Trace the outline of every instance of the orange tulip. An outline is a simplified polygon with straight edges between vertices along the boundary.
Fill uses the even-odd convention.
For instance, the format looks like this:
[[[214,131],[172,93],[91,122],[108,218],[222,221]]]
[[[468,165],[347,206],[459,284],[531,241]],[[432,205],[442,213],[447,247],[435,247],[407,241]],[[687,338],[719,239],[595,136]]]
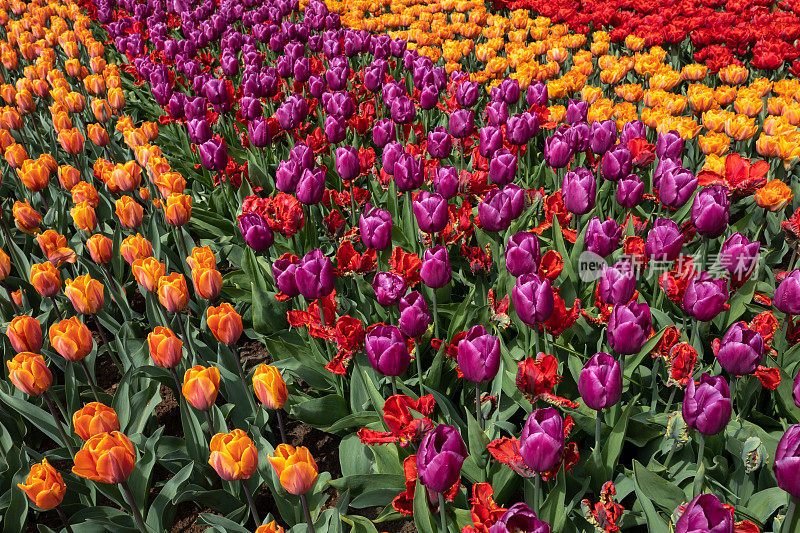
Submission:
[[[192,200],[191,196],[179,194],[172,194],[166,199],[165,216],[166,220],[170,225],[178,227],[182,226],[188,222],[191,216]]]
[[[32,92],[28,90],[24,90],[17,93],[15,97],[15,103],[17,104],[17,108],[21,115],[28,115],[36,109],[36,104],[33,98]]]
[[[16,289],[18,290],[12,292],[11,295],[12,299],[17,306],[22,306],[23,301],[22,300],[22,289]]]
[[[793,196],[791,188],[779,179],[773,179],[764,186],[756,191],[755,198],[757,204],[768,211],[775,212],[782,210],[792,200]]]
[[[151,121],[147,121],[142,124],[141,129],[145,135],[148,141],[154,141],[158,137],[159,131],[158,124]]]
[[[89,138],[96,146],[101,147],[107,146],[110,142],[110,139],[108,133],[102,125],[98,124],[89,124],[87,127],[87,133]]]
[[[163,276],[159,279],[157,291],[160,303],[170,312],[178,313],[184,309],[188,303],[189,297],[188,289],[185,278],[181,273],[173,273],[172,274]]]
[[[274,520],[267,524],[261,525],[256,529],[255,533],[286,533],[283,527],[277,525]]]
[[[29,474],[23,484],[17,484],[18,487],[23,490],[32,502],[40,509],[45,510],[49,510],[59,505],[62,501],[66,492],[66,485],[63,480],[61,474],[53,467],[49,463],[45,457],[41,463],[33,465]]]
[[[100,122],[107,122],[112,115],[112,110],[108,102],[104,99],[100,99],[94,98],[90,105],[92,111],[96,119]]]
[[[31,271],[29,280],[31,284],[38,293],[45,297],[52,297],[61,289],[61,277],[59,272],[53,264],[48,262],[31,265]]]
[[[28,155],[24,147],[18,144],[14,143],[6,148],[4,156],[9,165],[13,168],[20,169],[24,161],[28,159]]]
[[[68,128],[70,129],[65,129],[59,132],[57,137],[58,141],[64,150],[68,153],[74,155],[82,152],[84,148],[85,139],[82,133],[76,128]]]
[[[132,443],[126,436],[118,431],[97,434],[86,441],[82,449],[77,452],[74,459],[75,465],[71,470],[75,475],[99,482],[112,484],[124,481],[129,477],[135,466],[136,454]]]
[[[8,106],[4,106],[0,111],[0,124],[4,128],[11,130],[20,130],[23,124],[22,119],[17,110]]]
[[[130,229],[136,229],[141,225],[143,217],[143,207],[130,196],[121,196],[115,203],[115,212],[123,227]]]
[[[73,203],[78,204],[84,202],[88,202],[92,207],[96,208],[99,204],[99,196],[97,191],[93,184],[84,181],[80,181],[72,187],[70,191],[72,196]]]
[[[221,290],[223,281],[222,276],[216,269],[200,267],[191,270],[195,292],[202,298],[210,300],[216,300]]]
[[[255,472],[258,462],[258,452],[253,441],[249,438],[245,432],[239,429],[235,429],[228,433],[219,433],[213,436],[210,443],[210,452],[209,463],[223,480],[230,481],[248,479]]]
[[[64,102],[66,106],[71,113],[82,113],[85,107],[85,99],[82,94],[72,91],[67,94],[64,98]],[[83,137],[81,134],[81,140]]]
[[[234,345],[242,334],[243,328],[241,316],[236,312],[231,304],[227,303],[223,303],[217,307],[209,307],[207,311],[207,323],[210,329],[218,341],[230,346]]]
[[[185,189],[186,181],[180,173],[174,172],[162,172],[157,177],[155,183],[163,197],[168,197],[172,194],[182,193]]]
[[[183,343],[172,330],[166,327],[158,326],[147,336],[148,346],[152,360],[158,366],[165,368],[174,368],[179,364],[182,357],[182,349]]]
[[[120,426],[117,414],[114,409],[99,402],[92,402],[87,404],[81,409],[74,413],[72,419],[75,432],[84,442],[97,434],[115,431],[119,431]]]
[[[97,225],[97,217],[94,207],[88,202],[81,202],[71,209],[70,213],[73,219],[73,222],[77,228],[86,232],[90,233],[94,231]]]
[[[45,166],[33,160],[26,160],[18,171],[19,177],[24,186],[33,192],[38,192],[45,188],[49,183],[49,172]]]
[[[216,262],[214,254],[210,247],[194,247],[190,255],[185,259],[191,269],[203,268],[216,269]]]
[[[9,324],[6,333],[12,346],[16,353],[25,352],[39,352],[43,344],[43,338],[41,324],[37,319],[27,315],[21,315],[13,318]]]
[[[120,253],[127,263],[130,265],[137,259],[153,256],[152,246],[151,243],[140,234],[139,233],[127,237],[121,242]]]
[[[40,155],[37,159],[37,163],[44,166],[50,173],[58,171],[58,164],[53,156],[49,154],[45,153]]]
[[[93,261],[98,264],[104,264],[110,262],[113,248],[113,243],[111,239],[101,234],[94,234],[86,241],[86,246]]]
[[[12,210],[16,226],[22,231],[29,234],[33,234],[39,231],[39,227],[42,220],[42,215],[32,208],[29,202],[27,200],[23,202],[15,201]]]
[[[10,273],[11,266],[10,257],[0,248],[0,281],[5,280]]]
[[[118,110],[122,109],[125,105],[125,97],[123,92],[121,88],[113,88],[108,91],[108,101],[112,107]]]
[[[122,165],[118,164],[114,167],[106,184],[111,192],[130,192],[136,189],[141,184],[141,167],[134,161],[130,161]]]
[[[75,263],[77,259],[77,255],[72,248],[68,247],[66,237],[53,230],[48,230],[37,235],[36,239],[43,253],[48,260],[58,266],[64,262]]]
[[[48,390],[52,382],[52,375],[46,364],[44,359],[41,355],[30,352],[21,352],[12,359],[6,362],[9,372],[9,378],[14,385],[20,390],[25,393],[34,396],[38,396]]]
[[[79,361],[88,355],[92,350],[94,343],[91,333],[87,326],[76,317],[74,316],[68,319],[64,319],[51,325],[49,329],[49,337],[51,346],[65,359],[72,362]]]
[[[295,448],[288,444],[280,444],[275,450],[275,455],[268,458],[280,481],[285,490],[294,495],[302,495],[311,490],[318,477],[318,467],[307,447],[302,446]]]
[[[187,401],[194,407],[199,410],[208,410],[214,404],[219,390],[220,374],[219,370],[215,367],[204,367],[199,364],[185,371],[182,392]]]
[[[252,380],[253,387],[256,395],[265,408],[273,410],[282,409],[288,397],[288,393],[286,385],[279,370],[273,366],[262,363],[255,370]]]
[[[94,314],[104,306],[104,285],[99,281],[86,274],[75,278],[74,280],[66,279],[64,293],[71,301],[76,312],[80,314]]]
[[[149,257],[141,259],[137,259],[131,266],[133,274],[136,280],[146,291],[151,292],[157,290],[159,281],[165,274],[166,265],[152,257]]]

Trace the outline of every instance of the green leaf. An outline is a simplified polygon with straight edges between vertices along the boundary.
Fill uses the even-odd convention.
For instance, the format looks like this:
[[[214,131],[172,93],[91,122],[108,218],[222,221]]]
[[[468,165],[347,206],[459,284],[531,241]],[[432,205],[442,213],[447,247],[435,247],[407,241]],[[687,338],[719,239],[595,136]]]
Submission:
[[[198,517],[197,521],[201,524],[211,526],[211,531],[222,533],[251,533],[248,529],[229,519],[221,516],[206,513],[202,513]]]
[[[551,489],[541,507],[541,514],[544,520],[549,523],[554,531],[562,531],[566,517],[566,513],[564,512],[566,496],[566,476],[562,467],[558,472],[555,485]]]
[[[636,460],[633,463],[634,476],[638,485],[646,496],[667,513],[671,513],[682,503],[686,500],[686,496],[683,490],[676,485],[664,479],[655,473],[649,470]]]
[[[765,524],[769,517],[780,508],[787,503],[787,493],[778,487],[772,487],[753,494],[747,502],[745,507],[748,513],[755,519],[763,524]]]
[[[417,482],[415,490],[413,506],[414,516],[414,523],[418,533],[437,533],[438,529],[434,522],[434,517],[433,517],[428,504],[427,490],[422,483]]]
[[[181,490],[192,473],[194,463],[189,463],[165,483],[158,494],[153,501],[148,510],[146,522],[148,526],[157,531],[162,531],[166,528],[165,524],[171,524],[175,513],[175,505],[171,502],[177,495],[179,490]]]
[[[45,411],[29,402],[19,398],[10,395],[4,389],[8,386],[4,383],[0,385],[0,400],[29,421],[33,426],[42,431],[54,442],[61,442],[61,440],[50,413]]]
[[[371,520],[362,516],[354,515],[346,515],[341,518],[347,524],[351,525],[350,533],[378,533],[377,529]]]
[[[348,406],[346,400],[341,396],[337,394],[332,394],[309,400],[292,406],[291,410],[292,416],[304,422],[313,427],[320,428],[327,428],[336,421],[341,419],[349,414]]]
[[[356,427],[360,428],[381,420],[380,416],[372,411],[361,411],[346,416],[335,422],[324,431],[335,434],[347,429]]]
[[[667,525],[662,519],[656,510],[651,500],[645,495],[635,477],[634,478],[634,489],[637,496],[637,499],[644,512],[647,524],[648,533],[668,533],[669,530]]]
[[[14,476],[14,482],[11,489],[10,502],[3,518],[3,533],[17,533],[25,530],[25,524],[27,516],[28,506],[28,498],[22,490],[17,488],[15,482],[22,483],[30,470],[29,465],[24,465]]]
[[[602,454],[603,464],[605,468],[606,472],[613,472],[619,460],[625,440],[628,423],[633,410],[637,406],[637,401],[640,395],[638,393],[634,398],[630,400],[627,407],[622,413],[619,419],[612,429],[611,433],[603,445]]]

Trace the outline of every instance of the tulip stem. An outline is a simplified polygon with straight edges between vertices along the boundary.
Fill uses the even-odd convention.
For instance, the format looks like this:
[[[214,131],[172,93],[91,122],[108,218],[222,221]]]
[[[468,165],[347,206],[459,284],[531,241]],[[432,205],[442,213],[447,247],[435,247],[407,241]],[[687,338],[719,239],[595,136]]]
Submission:
[[[43,396],[50,412],[54,420],[54,422],[62,441],[69,452],[71,457],[75,457],[75,452],[72,444],[64,431],[60,418],[59,418],[52,400],[48,391],[44,391]]]
[[[703,462],[705,447],[705,439],[704,434],[698,433],[699,446],[698,450],[697,463],[697,468],[694,485],[696,490],[695,497],[702,491],[702,486],[698,487],[698,483],[702,483],[701,470],[703,466]]]
[[[209,435],[209,439],[213,438],[215,431],[214,426],[209,410],[203,410],[204,415],[208,428]]]
[[[3,283],[3,286],[5,290],[9,302],[15,315],[20,314],[20,310],[14,300],[11,292],[7,284]]]
[[[281,437],[282,443],[289,443],[286,436],[285,427],[282,408],[275,410],[278,423],[280,435]]]
[[[596,413],[595,436],[595,453],[599,456],[601,445],[602,423],[602,411],[598,410]]]
[[[97,386],[90,374],[89,370],[84,359],[80,359],[80,364],[89,384],[92,391],[94,397],[96,402],[100,403],[99,394],[98,396]]]
[[[485,427],[484,420],[481,408],[481,397],[480,384],[477,382],[475,382],[475,390],[476,412],[476,418],[478,421],[480,429],[484,430]]]
[[[794,523],[799,521],[800,515],[797,511],[798,498],[790,496],[787,512],[784,518],[781,530],[782,533],[791,533],[797,530],[798,524]]]
[[[314,525],[310,511],[306,495],[300,495],[301,502],[308,528],[308,533],[314,533],[315,531]]]
[[[438,493],[439,507],[439,511],[441,522],[441,529],[442,533],[447,533],[448,529],[447,528],[446,507],[446,503],[444,495],[441,491]]]
[[[235,346],[231,345],[230,348],[232,352],[235,361],[242,385],[245,389],[245,393],[247,397],[250,404],[251,410],[255,416],[257,409],[254,401],[248,389],[244,371]]]
[[[56,511],[64,525],[68,533],[74,533],[68,521],[68,518],[60,507],[55,507]]]
[[[538,357],[539,349],[539,339],[538,328],[535,324],[532,329],[533,347],[533,353],[528,355],[535,358]]]
[[[659,394],[658,387],[658,376],[660,368],[661,358],[659,355],[655,360],[653,365],[651,386],[652,392],[650,411],[653,413],[655,412],[657,406]]]
[[[181,316],[178,313],[177,320],[180,326],[181,334],[183,339],[189,355],[190,360],[190,364],[194,365],[195,359],[193,350],[191,346],[187,332],[186,328],[183,323]]]
[[[395,376],[391,376],[391,382],[393,396],[398,394],[397,383],[397,377]]]
[[[136,502],[127,481],[123,480],[120,484],[121,489],[131,508],[133,516],[137,526],[141,533],[148,533],[148,532],[141,514],[136,504]]]
[[[121,362],[118,358],[115,353],[112,349],[106,337],[100,322],[96,314],[92,315],[95,322],[98,332],[105,347],[108,352],[109,356],[113,362],[118,368],[121,374],[124,374],[124,368]]]
[[[259,517],[255,503],[250,492],[245,483],[245,480],[241,480],[242,487],[246,495],[249,507],[256,526],[257,527],[261,525],[261,521]]]
[[[664,467],[668,469],[675,451],[677,448],[677,440],[673,440],[673,443],[664,461]]]
[[[534,500],[533,502],[534,506],[533,511],[538,515],[539,511],[540,485],[541,481],[541,477],[539,473],[534,473]]]
[[[423,372],[422,368],[421,355],[421,350],[422,346],[415,340],[415,360],[417,369],[417,373],[419,384],[420,398],[424,395]]]
[[[434,338],[439,338],[439,319],[437,309],[437,302],[436,289],[431,287],[432,299],[433,314],[434,324]]]
[[[50,296],[51,301],[56,312],[56,314],[59,320],[63,320],[63,316],[59,308],[58,307],[57,302],[54,296]]]

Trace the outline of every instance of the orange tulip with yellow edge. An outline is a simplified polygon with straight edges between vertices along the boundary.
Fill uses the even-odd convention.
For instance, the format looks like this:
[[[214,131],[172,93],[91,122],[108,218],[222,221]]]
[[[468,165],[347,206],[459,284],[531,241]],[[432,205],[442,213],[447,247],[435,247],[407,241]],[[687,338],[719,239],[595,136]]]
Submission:
[[[0,281],[4,281],[10,273],[11,265],[10,256],[0,249]]]
[[[205,367],[200,365],[196,365],[185,372],[182,389],[182,393],[188,403],[198,410],[208,410],[214,403],[219,392],[220,372],[216,367]]]
[[[115,88],[109,89],[108,94],[108,101],[111,106],[115,109],[119,110],[125,107],[125,97],[122,88]]]
[[[104,285],[99,281],[93,278],[88,274],[76,277],[74,280],[66,279],[64,293],[70,300],[76,312],[80,314],[94,314],[104,306]]]
[[[132,272],[137,282],[148,292],[152,292],[157,290],[159,281],[165,274],[166,266],[153,257],[146,257],[134,261],[131,266]]]
[[[698,141],[701,151],[706,155],[713,154],[719,156],[724,155],[728,150],[730,146],[730,139],[726,134],[722,133],[709,132],[705,135],[700,135]]]
[[[130,161],[122,165],[117,164],[110,173],[110,176],[107,182],[107,186],[111,192],[130,192],[136,189],[141,184],[141,169],[135,161]]]
[[[737,95],[737,89],[728,85],[724,85],[717,88],[714,95],[716,101],[722,106],[726,106],[733,102]]]
[[[23,124],[22,118],[17,110],[8,106],[4,106],[0,111],[0,124],[4,128],[10,130],[19,130],[22,128]]]
[[[739,65],[731,64],[720,69],[718,74],[721,81],[724,83],[731,85],[739,85],[745,82],[747,79],[749,72],[745,67]]]
[[[182,274],[176,272],[171,274],[162,276],[158,281],[157,291],[160,303],[166,309],[171,312],[177,313],[182,311],[187,305],[189,298],[188,289],[185,278]]]
[[[35,160],[26,160],[18,171],[19,177],[24,186],[33,192],[37,192],[45,188],[49,182],[49,170]]]
[[[191,217],[192,199],[190,195],[172,194],[166,199],[165,216],[166,220],[170,225],[178,227],[182,226],[188,222]]]
[[[65,129],[59,132],[57,137],[60,144],[67,153],[74,155],[82,152],[84,147],[85,139],[82,133],[76,128],[72,128],[68,129]]]
[[[25,352],[39,352],[43,344],[43,338],[41,324],[37,319],[27,315],[20,315],[13,318],[7,328],[6,333],[12,346],[16,353]]]
[[[274,456],[267,457],[279,478],[281,484],[285,490],[294,495],[301,495],[307,493],[313,488],[318,476],[318,467],[309,450],[303,446],[295,448],[288,444],[281,444],[275,449]]]
[[[73,414],[72,420],[75,433],[85,442],[97,434],[115,431],[120,429],[119,419],[115,410],[99,402],[91,402]]]
[[[129,236],[122,240],[120,248],[120,254],[130,266],[131,264],[138,259],[142,259],[153,255],[152,244],[140,234],[139,233]]]
[[[141,225],[144,213],[142,206],[131,197],[129,196],[123,196],[115,201],[115,212],[123,227],[130,229],[136,229]]]
[[[209,463],[221,478],[227,481],[231,481],[247,479],[254,473],[258,464],[258,451],[253,441],[240,429],[235,429],[228,433],[219,433],[213,436],[210,442],[210,452]]]
[[[101,234],[94,234],[86,241],[86,247],[92,260],[98,264],[107,264],[111,259],[113,248],[113,243],[111,239]]]
[[[108,133],[102,125],[98,124],[89,124],[87,127],[87,132],[88,136],[92,143],[99,147],[103,147],[108,145],[110,143],[110,139]]]
[[[95,98],[90,102],[90,107],[96,120],[100,122],[107,122],[112,115],[112,110],[107,100],[103,99],[99,99]]]
[[[755,199],[757,204],[768,211],[775,212],[779,211],[785,208],[788,203],[792,200],[793,196],[791,188],[779,179],[773,179],[764,186],[755,192]]]
[[[252,382],[255,393],[259,400],[265,408],[273,410],[282,409],[284,406],[288,397],[288,391],[284,380],[279,370],[273,366],[262,363],[256,369],[252,378]]]
[[[216,269],[216,261],[215,256],[211,248],[206,246],[207,247],[194,247],[190,255],[185,259],[191,269],[204,268]]]
[[[61,165],[58,169],[58,176],[59,182],[63,188],[69,191],[81,180],[80,172],[76,168],[70,165]]]
[[[182,351],[183,343],[171,329],[166,327],[158,326],[147,336],[148,346],[151,358],[156,365],[165,368],[174,368],[179,364],[182,358]]]
[[[75,263],[77,259],[77,255],[72,248],[68,247],[66,237],[53,230],[48,230],[35,236],[36,240],[46,258],[57,266],[64,262]]]
[[[41,510],[49,510],[54,508],[62,503],[66,490],[66,485],[63,480],[61,475],[53,466],[49,464],[46,458],[43,458],[42,462],[32,466],[31,470],[24,483],[17,484],[17,487],[23,490],[31,501]]]
[[[28,159],[28,155],[25,149],[21,144],[14,143],[6,148],[4,156],[7,162],[12,168],[17,169],[21,168],[24,161]]]
[[[81,202],[71,209],[70,213],[74,223],[77,228],[83,231],[90,233],[94,231],[97,225],[97,217],[94,207],[88,202]]]
[[[73,203],[78,204],[84,202],[88,202],[92,207],[96,208],[99,204],[99,195],[93,184],[85,181],[80,181],[70,190]]]
[[[184,191],[186,184],[186,180],[180,173],[174,172],[163,172],[157,176],[155,183],[159,190],[162,196],[167,198],[171,195],[181,193]]]
[[[235,310],[231,304],[225,302],[216,307],[209,307],[206,314],[207,322],[209,328],[217,340],[222,343],[231,346],[237,342],[243,331],[243,326],[241,317]]]
[[[79,361],[91,353],[94,343],[91,333],[87,326],[76,317],[74,316],[59,321],[50,326],[49,331],[49,338],[51,346],[66,360],[73,362]]]
[[[85,99],[83,95],[77,92],[72,91],[66,94],[64,98],[64,102],[70,112],[75,113],[82,113],[85,107]]]
[[[53,264],[48,261],[44,263],[36,263],[31,265],[31,270],[29,280],[31,284],[38,293],[45,297],[51,297],[58,293],[61,287],[61,277],[59,272]]]
[[[145,135],[148,141],[153,141],[158,138],[159,132],[158,124],[151,121],[147,121],[142,124],[141,130]]]
[[[274,520],[267,524],[260,525],[256,530],[255,533],[286,533],[283,527],[277,525]]]
[[[36,104],[33,98],[31,91],[25,90],[17,93],[15,97],[15,102],[17,106],[18,111],[23,115],[27,115],[32,112],[36,109]]]
[[[10,381],[21,391],[32,396],[38,396],[48,390],[52,382],[52,375],[46,364],[45,360],[41,355],[30,352],[21,352],[6,363],[8,368]]]
[[[216,300],[221,290],[223,281],[222,276],[215,268],[199,267],[191,270],[193,283],[196,294],[202,298],[209,300]]]
[[[111,484],[123,482],[129,477],[135,467],[136,459],[136,454],[132,443],[125,435],[118,431],[96,434],[84,443],[83,448],[76,453],[74,460],[75,466],[71,469],[75,475],[89,479],[93,481]]]

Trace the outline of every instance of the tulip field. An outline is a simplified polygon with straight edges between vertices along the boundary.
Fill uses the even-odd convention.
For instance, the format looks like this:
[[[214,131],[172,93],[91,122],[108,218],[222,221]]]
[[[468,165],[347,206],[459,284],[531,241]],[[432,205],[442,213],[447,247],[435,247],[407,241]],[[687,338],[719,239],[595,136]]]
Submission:
[[[0,0],[0,403],[0,533],[158,533],[164,532],[285,533],[800,533],[800,80],[800,3],[796,0],[491,0]]]

